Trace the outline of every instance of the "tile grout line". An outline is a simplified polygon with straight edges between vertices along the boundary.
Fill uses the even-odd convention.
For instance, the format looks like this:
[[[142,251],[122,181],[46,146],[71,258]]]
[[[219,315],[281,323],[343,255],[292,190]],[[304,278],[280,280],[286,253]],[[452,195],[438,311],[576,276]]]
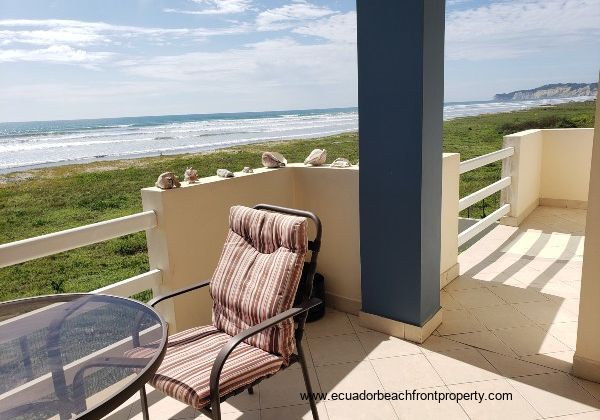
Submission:
[[[573,382],[591,396],[591,398],[599,402],[600,402],[600,399],[596,397],[589,391],[580,383],[575,379],[578,378],[574,376],[569,373],[563,372],[564,373],[570,378],[572,382]]]
[[[431,361],[427,356],[427,352],[423,352],[423,354],[425,358],[434,371],[438,376],[444,384],[444,387],[450,392],[451,392],[450,388],[446,381],[442,376],[437,370]],[[467,412],[464,406],[458,402],[458,404],[461,409],[468,419],[473,420],[472,418]]]
[[[317,367],[315,364],[312,351],[310,348],[308,335],[307,333],[306,340],[306,345],[309,351],[310,357],[317,381],[319,388],[320,392],[324,392],[319,376],[317,369]],[[326,403],[323,400],[322,405],[325,410],[328,419],[330,418]],[[350,323],[352,328],[352,325],[349,319],[347,319]],[[317,409],[318,411],[318,406]]]
[[[542,417],[542,419],[546,420],[557,419],[563,419],[567,416],[572,416],[582,414],[592,413],[596,412],[600,413],[600,410],[596,409],[594,410],[579,412],[572,414],[567,414],[566,416],[563,414],[555,415],[557,416]]]
[[[520,395],[523,400],[526,401],[529,406],[541,417],[538,418],[543,418],[543,416],[533,405],[518,389],[514,387],[510,381],[514,379],[513,378],[505,377],[505,376],[501,374],[502,377],[506,382],[509,386],[511,388],[519,395]],[[486,358],[484,354],[480,352],[481,355],[493,366],[498,370],[493,364],[491,361]],[[529,376],[537,376],[535,375],[526,375]]]
[[[367,350],[358,336],[358,332],[346,313],[346,317],[351,326],[358,341],[365,354],[365,357],[369,364],[382,389],[387,392],[380,377],[379,376],[372,362],[369,357]],[[397,420],[400,420],[400,417],[393,405],[388,401],[387,401],[393,412]]]
[[[511,358],[511,359],[538,366],[554,370],[556,372],[547,372],[550,373],[556,373],[560,372],[567,373],[558,369],[551,367],[538,363],[531,361],[522,359],[517,353],[515,357],[511,356],[475,346],[467,344],[451,339],[450,336],[445,336],[442,338],[445,338],[456,343],[466,345],[475,349],[487,351],[494,354]],[[538,355],[553,354],[551,353],[535,353],[537,354],[524,355],[527,356],[533,356]],[[518,377],[536,376],[546,373],[540,373],[542,374],[523,375]],[[481,353],[484,358],[493,366],[493,364]],[[501,339],[496,336],[499,340],[505,344]],[[501,376],[506,378],[504,375],[500,374]],[[513,351],[512,347],[508,346]],[[495,370],[497,368],[494,366]]]

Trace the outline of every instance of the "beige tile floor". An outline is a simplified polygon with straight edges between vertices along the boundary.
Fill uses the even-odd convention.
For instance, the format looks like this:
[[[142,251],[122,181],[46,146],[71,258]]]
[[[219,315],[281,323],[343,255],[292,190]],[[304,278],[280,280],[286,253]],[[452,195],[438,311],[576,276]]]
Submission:
[[[445,322],[422,346],[362,328],[355,316],[329,309],[324,319],[307,326],[306,343],[314,391],[379,391],[401,392],[405,390],[478,392],[511,392],[513,401],[456,402],[346,402],[326,401],[319,404],[320,417],[325,420],[380,419],[536,419],[544,418],[600,420],[600,385],[573,377],[569,373],[575,348],[585,211],[540,207],[518,228],[499,226],[459,256],[462,275],[446,287],[441,296]],[[299,367],[293,367],[261,383],[253,396],[245,394],[232,398],[222,405],[225,419],[311,419],[310,410],[297,396],[304,389]],[[196,412],[148,387],[151,419],[181,419],[204,418]],[[138,400],[133,398],[111,415],[111,419],[142,419]]]

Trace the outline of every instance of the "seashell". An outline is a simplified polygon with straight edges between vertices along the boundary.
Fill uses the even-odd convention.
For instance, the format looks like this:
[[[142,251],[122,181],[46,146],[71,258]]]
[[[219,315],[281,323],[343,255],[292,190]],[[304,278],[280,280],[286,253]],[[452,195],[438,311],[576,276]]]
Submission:
[[[326,150],[324,149],[314,149],[308,156],[305,160],[304,163],[306,165],[318,166],[322,165],[326,162],[327,154]]]
[[[197,170],[196,170],[191,167],[190,167],[188,168],[187,168],[184,174],[184,181],[186,181],[190,183],[194,183],[198,181],[198,179],[199,179]]]
[[[242,172],[245,173],[254,173],[253,169],[251,167],[247,167],[247,166],[243,168]]]
[[[226,169],[218,169],[217,171],[217,175],[220,177],[225,178],[234,177],[234,173]]]
[[[264,152],[262,156],[262,163],[264,167],[271,168],[276,168],[283,167],[287,165],[287,161],[283,155],[277,152]]]
[[[342,158],[337,158],[332,162],[330,166],[332,167],[343,168],[347,168],[352,166],[348,159]]]
[[[155,184],[156,187],[166,190],[167,189],[177,188],[180,187],[180,183],[176,175],[172,172],[165,172],[160,175],[157,180]]]

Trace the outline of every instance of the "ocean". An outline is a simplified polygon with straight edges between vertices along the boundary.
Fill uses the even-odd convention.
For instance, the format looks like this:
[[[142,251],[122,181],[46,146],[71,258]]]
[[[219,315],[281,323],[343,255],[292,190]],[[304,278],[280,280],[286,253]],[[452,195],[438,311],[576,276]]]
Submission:
[[[104,160],[110,160],[205,151],[250,143],[319,137],[358,130],[358,108],[322,109],[216,114],[200,114],[50,121],[0,123],[0,174],[39,167]],[[477,102],[445,103],[444,108],[444,119],[475,115],[510,111],[577,100],[589,100],[594,98],[572,98],[506,102]]]

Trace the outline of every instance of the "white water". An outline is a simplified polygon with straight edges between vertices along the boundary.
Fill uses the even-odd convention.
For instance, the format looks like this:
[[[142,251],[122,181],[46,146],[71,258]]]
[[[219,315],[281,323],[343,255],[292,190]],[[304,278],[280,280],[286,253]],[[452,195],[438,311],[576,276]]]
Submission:
[[[257,142],[319,137],[358,130],[358,113],[356,109],[336,109],[286,112],[273,112],[257,114],[233,114],[226,116],[198,116],[144,117],[100,120],[62,121],[38,123],[0,123],[0,173],[36,167],[71,163],[201,151]],[[510,102],[485,102],[449,103],[444,106],[444,119],[525,109],[530,107],[594,99],[589,97]]]

